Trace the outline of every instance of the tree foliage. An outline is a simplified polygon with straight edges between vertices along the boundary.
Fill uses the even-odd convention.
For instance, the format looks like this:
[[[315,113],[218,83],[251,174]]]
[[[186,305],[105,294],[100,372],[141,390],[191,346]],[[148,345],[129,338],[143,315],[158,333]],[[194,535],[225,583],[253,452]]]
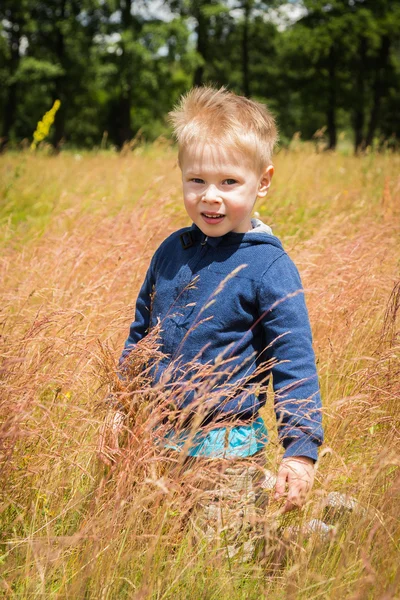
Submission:
[[[277,0],[167,0],[163,5],[147,0],[140,4],[129,0],[2,0],[0,7],[0,148],[7,148],[31,137],[36,123],[58,98],[62,102],[53,129],[52,143],[59,149],[63,145],[93,147],[106,140],[120,148],[136,136],[151,140],[169,132],[165,116],[181,94],[194,84],[210,83],[227,86],[235,91],[267,102],[277,116],[283,142],[299,130],[304,138],[312,138],[316,131],[325,132],[328,148],[335,148],[340,130],[352,131],[356,152],[386,140],[394,144],[400,133],[397,109],[400,98],[400,0],[294,0],[290,3]]]

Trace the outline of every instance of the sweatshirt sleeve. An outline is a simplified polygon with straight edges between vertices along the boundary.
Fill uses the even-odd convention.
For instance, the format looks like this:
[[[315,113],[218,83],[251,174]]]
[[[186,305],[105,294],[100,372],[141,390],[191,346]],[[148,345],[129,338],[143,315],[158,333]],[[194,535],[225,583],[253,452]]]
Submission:
[[[266,342],[265,359],[273,361],[272,373],[274,394],[274,405],[277,421],[279,438],[285,450],[284,457],[303,456],[318,460],[318,446],[323,442],[321,403],[310,324],[301,281],[296,267],[287,254],[281,254],[272,264],[262,276],[260,290],[260,304],[263,328]]]
[[[154,274],[154,266],[155,258],[154,255],[141,288],[136,302],[135,315],[134,321],[131,323],[130,328],[129,335],[125,342],[123,351],[119,360],[120,369],[124,362],[136,345],[148,332],[150,320],[151,297],[155,281]]]

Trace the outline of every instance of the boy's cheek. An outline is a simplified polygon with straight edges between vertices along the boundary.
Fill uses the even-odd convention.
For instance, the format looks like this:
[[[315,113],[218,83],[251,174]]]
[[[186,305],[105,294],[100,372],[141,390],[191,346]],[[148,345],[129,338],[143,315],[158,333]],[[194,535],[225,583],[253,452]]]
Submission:
[[[189,211],[194,209],[196,205],[196,200],[194,196],[192,195],[188,195],[184,197],[184,205],[187,211],[188,209]]]
[[[197,195],[193,190],[188,187],[189,188],[184,189],[184,199],[187,201],[192,202],[196,199]]]

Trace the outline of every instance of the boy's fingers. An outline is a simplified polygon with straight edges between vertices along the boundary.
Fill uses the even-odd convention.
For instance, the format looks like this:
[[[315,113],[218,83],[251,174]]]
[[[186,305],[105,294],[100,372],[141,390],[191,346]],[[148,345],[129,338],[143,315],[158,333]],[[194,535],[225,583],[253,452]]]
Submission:
[[[296,496],[292,496],[291,498],[287,497],[286,502],[283,509],[283,513],[289,512],[293,510],[301,508],[303,504],[300,500],[300,498]]]
[[[118,449],[106,446],[99,450],[98,449],[97,455],[100,460],[105,464],[108,466],[112,466],[116,461],[118,457],[122,454],[121,453]]]
[[[288,492],[287,503],[291,505],[294,508],[300,508],[304,505],[305,499],[305,493],[300,489],[298,488]]]
[[[305,502],[308,493],[312,487],[314,476],[314,465],[308,460],[301,457],[294,457],[283,460],[278,475],[278,480],[281,474],[285,473],[288,486],[288,491],[284,512],[286,512],[303,506]],[[280,497],[281,494],[276,496]]]
[[[298,508],[299,507],[295,504],[294,504],[288,500],[287,500],[282,510],[282,513],[286,513],[294,510]]]
[[[274,499],[277,500],[282,497],[285,493],[286,489],[287,473],[286,469],[280,469],[278,473],[275,489]]]
[[[99,438],[97,446],[97,454],[102,455],[106,446],[106,437],[101,431]]]
[[[96,452],[98,459],[102,462],[107,465],[112,465],[111,460],[109,454],[109,449],[106,444],[104,440],[103,443],[98,444],[97,452]]]
[[[98,459],[104,464],[107,466],[111,466],[112,465],[112,461],[102,452],[98,451],[100,452],[97,452]]]
[[[111,448],[114,452],[119,450],[119,438],[118,434],[113,433],[112,435],[112,439]]]
[[[283,509],[283,513],[289,512],[295,510],[301,509],[303,506],[305,504],[298,499],[295,499],[291,501],[288,498]]]
[[[303,507],[305,503],[306,499],[310,486],[308,482],[302,479],[292,480],[292,482],[289,478],[289,487],[286,504],[284,508],[284,513],[294,509]]]
[[[117,457],[121,455],[119,443],[119,436],[123,428],[125,417],[122,413],[110,410],[107,414],[104,422],[100,430],[97,451],[98,458],[105,464],[109,466],[115,464]]]

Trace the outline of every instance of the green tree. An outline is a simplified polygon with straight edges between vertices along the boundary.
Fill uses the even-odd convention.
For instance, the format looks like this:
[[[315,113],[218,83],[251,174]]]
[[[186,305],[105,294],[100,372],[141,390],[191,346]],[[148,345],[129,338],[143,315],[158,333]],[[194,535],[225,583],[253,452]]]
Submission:
[[[97,41],[97,51],[100,64],[101,86],[106,96],[107,111],[105,127],[116,144],[121,147],[141,131],[146,137],[153,139],[166,130],[165,115],[176,99],[190,85],[190,74],[193,69],[194,55],[187,51],[189,33],[183,20],[178,16],[168,21],[133,12],[133,3],[122,1],[108,4],[109,11],[105,16],[102,34]]]
[[[328,135],[330,149],[335,148],[337,140],[337,121],[338,111],[349,115],[354,132],[354,143],[356,152],[372,144],[379,125],[381,103],[388,91],[388,82],[395,61],[394,48],[400,31],[399,2],[384,0],[333,0],[328,3],[324,0],[303,0],[308,13],[284,34],[286,53],[284,57],[290,66],[293,77],[289,87],[299,86],[302,102],[312,107],[312,113],[319,119],[323,113]],[[311,116],[310,123],[316,129],[323,125]]]
[[[1,63],[0,72],[1,92],[0,99],[3,118],[2,117],[0,140],[0,151],[8,145],[10,138],[10,133],[15,123],[17,103],[20,101],[19,95],[18,76],[22,55],[22,46],[28,29],[29,13],[27,0],[4,0],[0,5],[0,51]]]
[[[186,19],[189,29],[192,29],[195,37],[195,49],[196,63],[192,81],[193,85],[199,86],[209,81],[208,66],[214,62],[218,57],[214,52],[214,42],[219,39],[220,34],[224,35],[229,24],[233,22],[233,18],[230,15],[230,9],[227,4],[218,0],[169,0],[169,6],[174,13],[179,14],[182,18]]]
[[[29,54],[42,61],[48,61],[57,66],[58,72],[47,87],[53,101],[58,98],[61,102],[61,107],[55,122],[53,140],[56,147],[69,135],[68,120],[79,111],[82,97],[90,98],[90,87],[89,83],[94,76],[94,71],[91,59],[93,39],[97,29],[99,17],[97,0],[54,0],[32,1],[31,14],[35,25],[29,37]]]
[[[48,0],[44,1],[22,0],[6,0],[1,5],[0,19],[3,29],[3,38],[6,42],[4,77],[6,81],[6,91],[2,98],[3,112],[3,146],[9,141],[11,133],[15,139],[31,136],[37,122],[56,99],[61,100],[61,107],[55,122],[53,137],[53,141],[56,146],[70,133],[69,128],[72,119],[80,110],[83,102],[90,102],[90,86],[93,79],[93,71],[91,63],[91,51],[98,17],[95,13],[98,9],[97,0]]]

